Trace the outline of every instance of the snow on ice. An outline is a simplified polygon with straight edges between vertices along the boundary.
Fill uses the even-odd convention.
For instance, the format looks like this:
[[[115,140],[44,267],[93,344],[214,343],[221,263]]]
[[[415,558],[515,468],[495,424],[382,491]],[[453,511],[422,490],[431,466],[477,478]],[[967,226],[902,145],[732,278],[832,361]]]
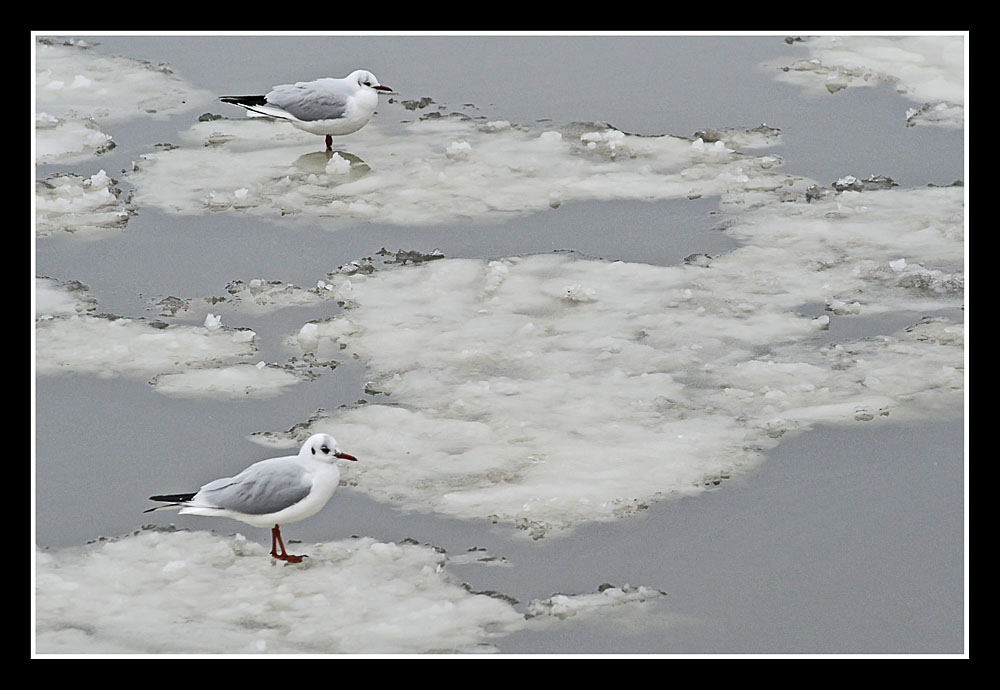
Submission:
[[[62,231],[77,233],[83,236],[100,236],[100,233],[124,229],[134,208],[127,199],[122,199],[122,194],[115,181],[102,170],[89,177],[72,174],[56,174],[35,183],[35,235],[43,236]]]
[[[35,161],[40,164],[78,163],[103,154],[116,147],[112,137],[100,128],[137,117],[161,118],[180,112],[212,98],[211,94],[195,88],[173,75],[168,67],[130,58],[99,55],[83,41],[56,42],[42,39],[35,43]],[[36,233],[42,235],[65,231],[100,237],[99,231],[122,230],[134,209],[103,170],[90,176],[60,173],[36,181],[35,201]]]
[[[70,163],[88,159],[111,150],[115,145],[110,135],[101,132],[92,120],[83,120],[61,119],[40,111],[36,116],[36,125],[35,152],[37,161],[43,164],[56,162]]]
[[[232,399],[264,399],[280,395],[299,382],[316,378],[315,368],[334,368],[333,361],[295,360],[283,365],[246,361],[257,352],[254,330],[224,326],[221,314],[207,313],[201,325],[170,324],[157,320],[121,318],[113,315],[94,315],[98,303],[78,281],[62,282],[40,277],[36,281],[36,374],[79,373],[105,377],[118,376],[147,379],[155,391],[175,397],[208,397]],[[281,282],[253,279],[247,284],[234,280],[227,287],[230,302],[242,313],[259,313],[291,306],[308,306],[333,293],[323,288],[304,290]],[[192,300],[161,299],[165,317],[192,310]]]
[[[113,147],[112,137],[100,131],[100,126],[138,117],[165,117],[188,109],[213,98],[212,94],[193,87],[174,75],[169,67],[131,58],[99,55],[83,41],[57,42],[43,39],[35,42],[36,160],[41,163],[70,162],[98,155]]]
[[[368,365],[380,401],[317,419],[295,432],[297,439],[329,429],[373,460],[357,470],[357,487],[374,497],[410,509],[514,523],[536,537],[583,522],[616,518],[666,496],[695,493],[753,465],[783,436],[819,422],[848,423],[861,408],[908,419],[962,407],[964,341],[962,324],[935,318],[904,331],[861,341],[819,345],[814,338],[830,324],[826,313],[801,313],[804,304],[842,297],[864,300],[863,311],[958,308],[963,303],[961,188],[874,192],[870,205],[855,199],[781,204],[781,214],[762,208],[728,229],[748,244],[705,265],[668,267],[590,260],[563,253],[493,260],[450,259],[361,275],[328,277],[347,309],[343,315],[308,325],[309,347],[356,356]],[[910,280],[889,264],[902,253],[912,258]],[[897,195],[892,203],[877,195]]]
[[[666,496],[695,493],[751,466],[784,435],[819,423],[849,423],[866,417],[865,410],[904,419],[960,411],[964,384],[964,326],[943,317],[926,319],[903,331],[852,342],[816,342],[830,327],[829,312],[842,317],[905,310],[960,309],[964,300],[962,187],[839,193],[823,199],[763,206],[741,216],[727,228],[744,246],[712,260],[668,267],[591,260],[564,253],[493,260],[449,259],[369,273],[331,273],[326,281],[347,310],[340,316],[307,324],[287,345],[356,356],[368,366],[379,401],[315,420],[294,432],[296,442],[317,431],[332,430],[373,460],[357,470],[357,487],[374,497],[409,508],[516,524],[535,537],[582,522],[616,518]]]
[[[182,134],[182,146],[146,154],[127,177],[135,187],[135,203],[181,214],[234,210],[274,218],[302,214],[320,218],[332,229],[360,219],[402,225],[427,225],[470,219],[509,219],[512,215],[538,212],[575,200],[604,199],[655,200],[725,194],[735,189],[776,187],[789,182],[769,169],[781,163],[775,156],[747,156],[717,140],[709,144],[673,136],[639,137],[596,124],[575,124],[545,129],[525,126],[493,127],[460,115],[413,122],[392,134],[375,123],[353,136],[350,145],[364,152],[364,161],[349,153],[317,151],[313,137],[258,118],[198,122]],[[741,143],[775,142],[772,130],[740,132]],[[338,160],[353,160],[347,169]]]
[[[833,93],[842,89],[888,83],[907,99],[921,104],[905,113],[906,126],[925,124],[955,128],[963,128],[965,121],[964,37],[960,36],[817,36],[803,40],[810,53],[810,57],[781,67],[777,78],[810,89]]]
[[[254,341],[255,333],[247,329],[184,325],[106,315],[92,315],[98,305],[79,282],[60,283],[50,279],[36,279],[35,362],[37,374],[81,373],[105,377],[118,376],[147,377],[165,373],[179,373],[201,368],[232,364],[245,359],[256,352]]]
[[[163,394],[180,397],[210,397],[235,399],[246,398],[264,399],[280,395],[302,380],[297,374],[282,367],[261,362],[256,365],[247,363],[213,368],[191,369],[176,373],[159,374],[149,382],[154,389]]]
[[[104,315],[66,315],[36,319],[36,373],[43,375],[65,372],[84,373],[105,377],[122,375],[141,377],[167,372],[179,372],[194,367],[217,365],[244,358],[254,353],[253,332],[239,329],[210,329]]]
[[[86,286],[76,280],[65,283],[49,278],[39,277],[35,279],[35,313],[43,318],[52,318],[56,316],[71,315],[92,312],[97,309],[97,301],[89,295]]]
[[[237,535],[224,537],[205,531],[190,532],[147,528],[132,535],[51,552],[39,550],[36,555],[36,602],[37,648],[40,653],[209,654],[489,653],[497,651],[493,643],[516,631],[564,624],[567,617],[599,616],[663,597],[664,593],[645,587],[603,585],[596,594],[560,595],[528,602],[522,614],[509,599],[471,591],[447,571],[451,559],[438,549],[413,543],[390,543],[363,538],[309,545],[310,558],[288,569],[267,558],[265,547]]]

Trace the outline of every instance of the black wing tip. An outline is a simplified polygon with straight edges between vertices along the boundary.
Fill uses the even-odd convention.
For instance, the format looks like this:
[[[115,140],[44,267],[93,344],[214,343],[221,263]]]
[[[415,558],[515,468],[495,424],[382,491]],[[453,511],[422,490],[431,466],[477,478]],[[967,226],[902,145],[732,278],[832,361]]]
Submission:
[[[260,95],[256,95],[254,96],[220,96],[219,99],[223,102],[244,106],[262,106],[267,104],[266,96]]]
[[[195,496],[197,492],[168,495],[158,495],[149,497],[150,500],[169,502],[183,502],[190,501]]]

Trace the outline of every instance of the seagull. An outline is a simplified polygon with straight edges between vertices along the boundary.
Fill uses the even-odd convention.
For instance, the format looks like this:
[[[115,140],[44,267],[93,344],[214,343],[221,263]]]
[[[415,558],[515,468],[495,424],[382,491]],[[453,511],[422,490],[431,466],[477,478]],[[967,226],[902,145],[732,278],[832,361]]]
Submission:
[[[336,464],[338,458],[353,461],[358,459],[340,450],[333,436],[323,433],[310,436],[297,455],[267,459],[251,465],[235,476],[215,480],[204,485],[196,492],[151,496],[150,500],[169,503],[143,512],[180,508],[180,513],[232,518],[257,527],[272,527],[272,558],[298,564],[304,556],[287,554],[280,533],[279,525],[299,521],[318,513],[331,498],[339,483],[340,471]]]
[[[380,84],[375,75],[366,70],[356,70],[343,79],[327,78],[275,86],[267,95],[243,96],[219,96],[221,101],[241,106],[252,113],[286,120],[299,129],[315,134],[325,135],[326,149],[332,151],[333,136],[347,135],[359,130],[369,122],[378,104],[378,92],[392,92],[392,88]]]

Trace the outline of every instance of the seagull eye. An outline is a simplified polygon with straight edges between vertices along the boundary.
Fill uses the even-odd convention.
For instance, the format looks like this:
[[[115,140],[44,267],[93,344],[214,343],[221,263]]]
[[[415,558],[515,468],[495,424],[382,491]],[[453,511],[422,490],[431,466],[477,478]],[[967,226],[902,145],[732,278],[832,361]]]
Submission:
[[[324,445],[324,446],[321,447],[321,452],[322,450],[323,454],[328,454],[330,451],[328,447]]]

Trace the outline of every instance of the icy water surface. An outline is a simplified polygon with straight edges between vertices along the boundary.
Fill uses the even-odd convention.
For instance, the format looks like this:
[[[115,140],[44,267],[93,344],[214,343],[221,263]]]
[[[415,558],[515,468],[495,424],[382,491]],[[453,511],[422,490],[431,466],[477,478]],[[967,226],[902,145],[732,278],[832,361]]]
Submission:
[[[41,653],[962,653],[963,647],[963,485],[965,242],[963,37],[515,37],[98,37],[41,39],[36,47],[36,650]],[[265,532],[230,521],[143,512],[149,494],[186,490],[296,446],[321,430],[362,460],[344,469],[341,489],[320,515],[282,530],[311,557],[301,566],[277,566],[266,556]],[[395,89],[368,126],[324,152],[321,138],[266,119],[249,119],[215,94],[264,92],[276,83],[344,74],[363,66]]]

